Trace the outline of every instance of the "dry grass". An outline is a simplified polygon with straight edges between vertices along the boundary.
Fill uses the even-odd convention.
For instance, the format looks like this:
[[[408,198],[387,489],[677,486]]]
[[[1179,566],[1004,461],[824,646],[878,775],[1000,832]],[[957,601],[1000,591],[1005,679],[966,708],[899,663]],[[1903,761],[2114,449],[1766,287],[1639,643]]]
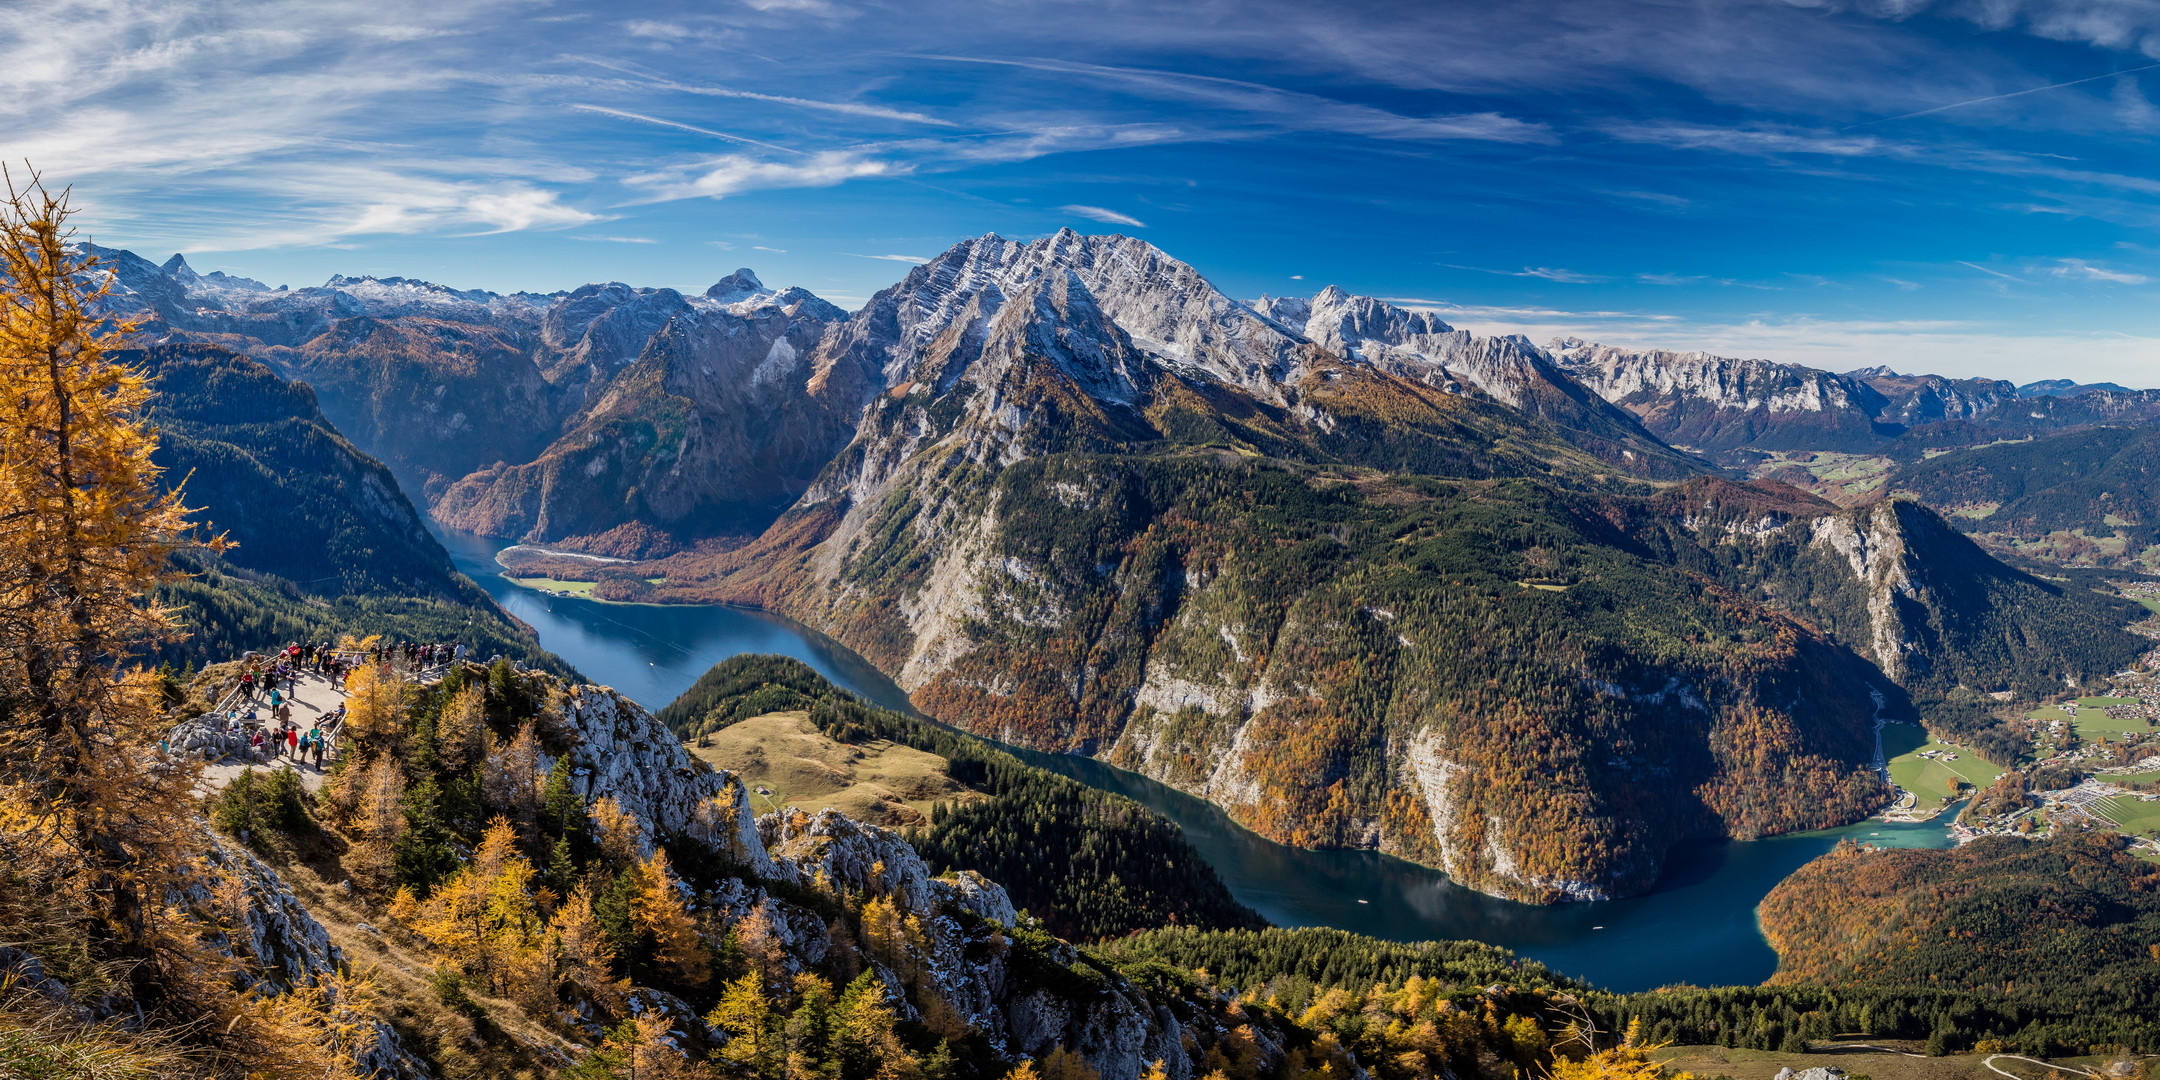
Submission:
[[[511,1001],[488,996],[469,982],[464,989],[480,1011],[471,1016],[445,1002],[433,983],[434,961],[423,945],[389,919],[385,899],[369,896],[357,887],[341,889],[342,872],[332,864],[291,863],[279,867],[280,873],[356,970],[371,973],[380,990],[384,1017],[397,1031],[407,1048],[432,1064],[434,1075],[449,1080],[537,1080],[584,1056],[584,1048],[529,1016]],[[363,922],[377,929],[374,934],[358,927]]]
[[[204,1075],[203,1062],[174,1043],[156,1036],[126,1032],[117,1022],[89,1025],[35,993],[16,987],[12,974],[0,977],[0,1076],[20,1080],[153,1080]]]
[[[932,802],[952,802],[981,797],[946,777],[943,758],[884,740],[855,745],[840,743],[820,733],[803,712],[781,712],[750,718],[710,734],[707,745],[690,747],[692,753],[714,765],[737,773],[753,791],[753,802],[760,813],[785,804],[813,812],[830,806],[860,820],[892,827],[927,822]],[[754,794],[762,787],[769,795]]]

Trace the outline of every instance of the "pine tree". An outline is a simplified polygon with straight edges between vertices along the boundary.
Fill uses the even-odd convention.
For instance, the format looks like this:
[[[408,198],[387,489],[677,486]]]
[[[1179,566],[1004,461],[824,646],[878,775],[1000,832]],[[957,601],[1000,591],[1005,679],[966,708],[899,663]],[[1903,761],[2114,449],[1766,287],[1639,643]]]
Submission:
[[[543,788],[541,814],[545,828],[559,837],[566,838],[582,834],[586,817],[583,802],[573,785],[568,754],[558,756],[549,772]]]
[[[1042,1080],[1099,1080],[1099,1073],[1078,1054],[1065,1047],[1061,1046],[1053,1049],[1042,1058],[1040,1070]]]
[[[361,795],[352,824],[362,840],[350,861],[378,888],[386,888],[392,881],[392,856],[394,847],[406,828],[403,800],[406,788],[403,773],[397,761],[386,753],[378,755],[360,775],[359,788]]]
[[[611,868],[624,871],[641,864],[645,845],[642,828],[637,819],[624,810],[612,796],[604,796],[594,802],[590,810],[590,817],[596,830],[604,859]]]
[[[708,1080],[717,1075],[707,1063],[689,1061],[672,1043],[670,1036],[671,1026],[667,1017],[654,1009],[627,1020],[611,1031],[605,1045],[611,1061],[614,1076],[621,1080]]]
[[[830,1058],[844,1080],[900,1080],[915,1075],[919,1064],[901,1043],[896,1033],[897,1018],[885,1000],[885,984],[874,974],[866,971],[851,982],[836,1006]],[[1072,1080],[1096,1080],[1092,1073]]]
[[[529,718],[522,723],[509,743],[489,748],[482,772],[482,798],[490,809],[508,816],[524,835],[532,835],[537,822],[541,793],[540,759],[535,723]]]
[[[741,1067],[752,1076],[767,1077],[777,1072],[780,1060],[780,1034],[764,992],[764,977],[756,969],[726,985],[719,1003],[704,1017],[707,1023],[727,1033],[730,1039],[718,1051],[722,1058]]]
[[[559,838],[551,849],[547,873],[549,883],[560,895],[567,895],[579,882],[579,875],[568,838]]]
[[[774,929],[768,909],[769,901],[760,904],[736,924],[733,936],[741,948],[745,960],[759,973],[770,979],[776,977],[784,965],[786,954]]]

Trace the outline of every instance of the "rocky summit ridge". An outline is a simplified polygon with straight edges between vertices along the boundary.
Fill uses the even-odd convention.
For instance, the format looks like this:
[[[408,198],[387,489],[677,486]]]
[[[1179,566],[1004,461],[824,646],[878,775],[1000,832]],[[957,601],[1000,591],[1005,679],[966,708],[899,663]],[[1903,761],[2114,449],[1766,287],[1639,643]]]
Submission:
[[[2083,677],[2122,651],[2112,625],[2096,650],[2059,649],[2060,627],[2122,614],[2024,580],[1968,545],[1936,544],[1951,574],[1921,587],[1913,559],[1833,558],[1839,543],[1756,543],[1736,562],[1724,538],[1680,526],[1699,513],[1658,493],[1717,471],[1657,437],[1663,406],[1758,440],[1760,418],[1857,416],[1864,432],[1924,406],[1967,417],[2001,387],[1913,384],[1897,400],[1868,380],[1766,364],[1469,334],[1434,316],[1330,287],[1311,297],[1239,301],[1145,240],[1063,232],[1024,243],[991,234],[957,243],[851,313],[738,270],[700,295],[608,284],[563,293],[491,323],[367,313],[367,298],[337,294],[356,313],[296,347],[201,331],[317,382],[326,415],[344,410],[442,520],[473,530],[634,560],[632,566],[577,567],[607,600],[748,603],[797,618],[861,652],[941,719],[1040,749],[1099,755],[1220,803],[1247,824],[1286,843],[1378,848],[1435,863],[1469,885],[1534,901],[1616,895],[1648,887],[1673,842],[1837,824],[1866,813],[1883,795],[1870,767],[1875,683],[1912,682],[1892,704],[1910,714],[1981,674],[1941,659],[1995,640],[1991,663],[2025,681]],[[1924,509],[1822,528],[1849,541],[1954,535]],[[194,289],[177,271],[142,286]],[[1533,730],[1539,767],[1519,767]]]

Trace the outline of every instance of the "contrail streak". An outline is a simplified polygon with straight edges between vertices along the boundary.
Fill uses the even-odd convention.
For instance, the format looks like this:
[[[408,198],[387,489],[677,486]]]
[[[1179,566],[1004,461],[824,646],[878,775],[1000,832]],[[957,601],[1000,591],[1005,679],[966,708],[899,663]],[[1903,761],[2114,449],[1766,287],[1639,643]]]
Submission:
[[[2160,62],[2055,84],[1948,104],[1905,114],[1862,122],[1839,129],[1845,131],[1872,125],[1930,115],[1961,107],[2007,99],[2160,68]]]

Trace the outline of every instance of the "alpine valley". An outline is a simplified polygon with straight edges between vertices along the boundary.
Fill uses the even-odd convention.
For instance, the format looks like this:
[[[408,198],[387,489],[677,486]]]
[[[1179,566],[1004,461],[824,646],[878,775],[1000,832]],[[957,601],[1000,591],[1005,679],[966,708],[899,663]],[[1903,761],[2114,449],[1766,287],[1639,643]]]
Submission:
[[[342,278],[297,291],[104,250],[113,306],[166,354],[249,374],[348,459],[341,488],[388,574],[415,583],[436,551],[379,477],[386,472],[440,523],[521,543],[502,557],[523,576],[587,581],[602,600],[752,605],[802,621],[866,656],[943,723],[1029,748],[1092,755],[1211,800],[1261,835],[1304,846],[1373,848],[1430,864],[1473,888],[1538,903],[1647,891],[1674,843],[1842,825],[1883,807],[1891,792],[1875,762],[1877,720],[1913,719],[1969,745],[2012,745],[2010,706],[2121,670],[2144,650],[2138,603],[2010,566],[1968,536],[1975,502],[2016,503],[1967,471],[1908,474],[1919,499],[1827,481],[1821,455],[1917,468],[1932,451],[2092,431],[2160,413],[2152,392],[1820,371],[1762,362],[1473,335],[1432,316],[1341,291],[1241,302],[1145,241],[1064,231],[1027,243],[988,235],[956,245],[849,313],[798,288],[775,292],[741,269],[699,294],[607,282],[547,296],[463,291],[401,278]]]

